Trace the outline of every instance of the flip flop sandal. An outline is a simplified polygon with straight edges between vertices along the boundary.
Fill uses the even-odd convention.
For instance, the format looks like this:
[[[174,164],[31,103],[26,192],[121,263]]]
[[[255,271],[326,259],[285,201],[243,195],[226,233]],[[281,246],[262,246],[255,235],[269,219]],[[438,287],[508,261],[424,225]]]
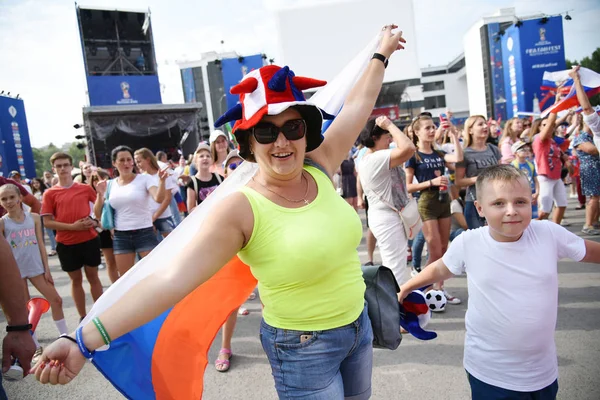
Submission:
[[[238,311],[238,314],[242,316],[246,316],[250,314],[249,310],[243,307],[240,307]]]
[[[230,355],[228,360],[218,359],[218,357],[215,361],[215,367],[218,372],[227,372],[230,368],[230,361],[233,355],[231,350],[226,348],[221,348],[219,352],[219,356],[222,354]],[[218,368],[222,367],[222,369]]]

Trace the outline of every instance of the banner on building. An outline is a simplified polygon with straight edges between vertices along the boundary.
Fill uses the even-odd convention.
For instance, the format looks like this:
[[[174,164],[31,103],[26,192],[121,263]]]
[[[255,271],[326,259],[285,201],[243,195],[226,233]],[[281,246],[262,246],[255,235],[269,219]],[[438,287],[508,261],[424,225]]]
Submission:
[[[91,106],[129,105],[142,104],[158,104],[162,103],[158,76],[154,75],[150,76],[138,76],[134,75],[126,76],[97,76],[89,75],[87,79],[89,97]]]
[[[512,26],[506,30],[505,34],[502,38],[502,48],[504,67],[505,90],[507,94],[507,117],[511,118],[519,112],[539,113],[545,108],[552,105],[552,102],[545,102],[546,93],[542,92],[541,88],[544,71],[558,71],[566,69],[562,18],[558,16],[549,18],[524,21],[520,27]]]
[[[227,100],[227,109],[234,107],[237,103],[239,99],[239,95],[234,95],[230,94],[230,89],[241,81],[242,77],[252,70],[261,68],[263,66],[264,62],[263,58],[261,54],[246,56],[243,57],[226,59],[221,60],[222,73],[224,89],[224,94]]]
[[[27,122],[23,100],[4,96],[0,96],[0,156],[2,160],[0,172],[3,176],[7,176],[9,172],[14,170],[19,171],[22,177],[32,178],[36,176],[35,165],[29,137]]]

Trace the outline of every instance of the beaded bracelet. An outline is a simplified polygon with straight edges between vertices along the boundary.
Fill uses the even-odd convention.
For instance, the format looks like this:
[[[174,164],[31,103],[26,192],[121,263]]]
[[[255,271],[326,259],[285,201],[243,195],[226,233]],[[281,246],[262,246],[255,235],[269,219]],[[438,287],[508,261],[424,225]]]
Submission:
[[[103,341],[106,345],[110,345],[111,339],[102,323],[97,316],[92,321],[100,333],[102,337]]]
[[[83,327],[79,327],[76,331],[76,340],[80,351],[84,357],[88,359],[92,359],[93,357],[94,352],[90,352],[86,347],[83,341],[82,335],[82,331]]]

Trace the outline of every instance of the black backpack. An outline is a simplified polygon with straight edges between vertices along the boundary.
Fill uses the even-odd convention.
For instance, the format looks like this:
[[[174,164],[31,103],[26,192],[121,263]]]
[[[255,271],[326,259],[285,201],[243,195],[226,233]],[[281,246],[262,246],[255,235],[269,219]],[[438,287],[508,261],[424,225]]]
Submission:
[[[366,284],[365,299],[367,303],[368,313],[371,323],[374,337],[373,342],[373,347],[394,350],[400,345],[402,338],[400,331],[400,312],[397,294],[399,291],[399,287],[392,271],[388,267],[373,265],[375,266],[362,266],[363,278]]]

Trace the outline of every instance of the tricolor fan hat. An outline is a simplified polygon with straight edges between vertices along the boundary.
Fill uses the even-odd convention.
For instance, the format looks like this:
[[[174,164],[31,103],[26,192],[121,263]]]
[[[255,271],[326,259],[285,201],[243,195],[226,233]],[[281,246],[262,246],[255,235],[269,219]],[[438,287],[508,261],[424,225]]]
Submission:
[[[274,65],[269,65],[252,71],[245,76],[239,84],[231,88],[230,94],[240,94],[240,100],[238,104],[229,110],[215,122],[215,127],[219,127],[228,122],[235,121],[232,131],[240,144],[239,152],[241,157],[247,159],[249,155],[249,148],[242,144],[247,142],[240,139],[239,135],[247,135],[249,129],[256,125],[265,115],[277,115],[291,107],[297,110],[305,121],[307,126],[307,152],[314,150],[323,142],[321,131],[323,119],[332,119],[333,117],[321,110],[316,106],[305,99],[302,90],[324,86],[327,82],[310,78],[296,76],[287,66],[282,68]]]

